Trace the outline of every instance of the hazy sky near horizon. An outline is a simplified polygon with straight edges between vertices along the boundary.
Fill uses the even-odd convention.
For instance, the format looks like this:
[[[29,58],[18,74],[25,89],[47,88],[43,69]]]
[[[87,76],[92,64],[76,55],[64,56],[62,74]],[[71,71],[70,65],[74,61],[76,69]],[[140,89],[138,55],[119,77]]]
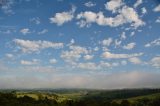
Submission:
[[[0,88],[87,88],[106,89],[129,88],[160,87],[160,0],[0,0]]]

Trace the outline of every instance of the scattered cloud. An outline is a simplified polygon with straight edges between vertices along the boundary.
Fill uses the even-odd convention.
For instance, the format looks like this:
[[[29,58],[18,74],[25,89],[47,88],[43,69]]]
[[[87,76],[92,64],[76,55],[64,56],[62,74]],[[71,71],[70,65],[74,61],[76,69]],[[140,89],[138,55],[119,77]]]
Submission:
[[[158,23],[160,23],[160,17],[158,17],[155,22]]]
[[[80,20],[77,24],[81,27],[89,27],[92,23],[96,23],[101,26],[106,26],[115,27],[128,23],[130,23],[132,27],[137,28],[137,27],[145,25],[145,21],[144,23],[139,17],[136,11],[132,8],[127,6],[123,6],[123,7],[119,12],[119,14],[114,17],[105,17],[103,13],[104,12],[99,12],[97,13],[90,11],[81,12],[81,13],[77,15],[77,19]]]
[[[132,42],[133,43],[130,43],[126,45],[123,46],[123,49],[131,50],[132,49],[136,46],[136,43]]]
[[[31,18],[30,21],[31,22],[35,24],[39,25],[41,22],[39,17],[33,17],[35,18]]]
[[[20,32],[24,35],[31,33],[29,28],[23,28],[25,29],[21,29]]]
[[[141,64],[143,62],[137,57],[133,57],[128,59],[131,63],[136,64]]]
[[[92,49],[95,51],[98,51],[99,49],[100,48],[96,47]]]
[[[14,14],[14,10],[13,12],[12,7],[14,4],[14,0],[1,0],[0,2],[0,6],[2,7],[0,7],[5,14],[9,14],[10,15]]]
[[[159,38],[155,40],[150,42],[150,43],[145,44],[145,47],[158,46],[160,46],[160,38]]]
[[[20,64],[25,65],[35,65],[39,64],[40,60],[34,59],[30,60],[32,61],[24,60],[22,60],[21,59]]]
[[[50,59],[49,61],[52,65],[53,64],[57,63],[57,60],[53,58],[54,59]]]
[[[88,63],[79,63],[77,67],[78,68],[88,70],[97,70],[98,67],[97,67],[95,63],[91,62],[86,62]]]
[[[135,34],[135,32],[131,32],[130,36],[134,36]]]
[[[139,53],[129,54],[116,54],[108,52],[105,52],[102,54],[102,58],[107,59],[116,59],[129,58],[141,56],[143,55],[143,53]]]
[[[101,69],[111,68],[112,66],[112,64],[108,62],[101,61],[99,65],[100,68],[101,66]]]
[[[84,4],[86,7],[92,7],[96,6],[96,3],[95,3],[91,1],[87,2]]]
[[[113,13],[117,12],[117,11],[124,3],[123,4],[122,0],[111,0],[108,2],[106,2],[105,7],[106,9],[113,12]]]
[[[4,55],[8,58],[13,58],[14,57],[13,54],[6,53],[8,54]]]
[[[79,60],[82,56],[82,54],[88,54],[89,52],[87,49],[87,48],[79,46],[72,45],[70,46],[69,47],[70,50],[68,51],[62,51],[61,56],[61,58],[65,59],[63,60],[70,63],[72,63]]]
[[[38,35],[41,35],[47,33],[49,31],[46,29],[41,30],[43,31],[38,32]]]
[[[121,61],[121,65],[127,65],[127,61],[123,60]]]
[[[143,3],[143,0],[137,0],[135,4],[134,3],[134,8],[136,8],[141,4]]]
[[[50,23],[54,23],[58,25],[59,26],[60,26],[67,22],[71,21],[74,17],[74,13],[76,9],[77,8],[73,6],[71,11],[67,12],[56,13],[55,16],[50,18]]]
[[[131,26],[134,26],[136,28],[140,26],[146,25],[145,24],[145,22],[144,22],[140,19],[138,14],[137,13],[133,8],[126,6],[124,6],[121,11],[122,12],[120,12],[122,16],[123,16],[125,20],[123,21],[127,21],[124,23],[131,23]]]
[[[119,66],[119,63],[118,62],[114,62],[113,61],[112,66],[115,67]]]
[[[113,41],[112,38],[107,38],[109,39],[105,39],[101,42],[103,46],[110,46]]]
[[[160,4],[154,8],[153,11],[156,12],[160,12]]]
[[[38,52],[43,49],[49,48],[60,49],[58,48],[63,48],[63,43],[58,43],[47,41],[38,40],[38,41],[25,40],[19,39],[15,39],[13,40],[15,44],[19,47],[20,50],[22,50],[22,52],[27,53]]]
[[[127,64],[126,61],[123,61],[123,63],[115,62],[108,62],[100,61],[99,63],[91,62],[85,62],[83,63],[79,62],[81,63],[76,63],[75,66],[76,69],[84,70],[88,70],[92,71],[95,70],[93,71],[98,70],[96,71],[100,70],[98,71],[102,70],[100,71],[105,70],[106,70],[110,69],[114,67],[118,67],[120,65],[126,65]]]
[[[147,9],[144,7],[142,8],[141,9],[143,15],[147,13]]]
[[[152,57],[150,64],[151,62],[151,65],[157,68],[160,68],[160,57],[158,56],[153,58]]]
[[[120,47],[120,46],[122,42],[120,39],[118,42],[118,39],[115,39],[115,47]]]
[[[66,45],[69,46],[70,46],[74,44],[75,42],[75,40],[73,39],[71,39],[69,44]]]
[[[16,29],[7,29],[5,30],[0,30],[0,33],[5,34],[12,34],[17,32]]]
[[[85,11],[87,12],[81,12],[81,13],[77,15],[77,19],[85,18],[84,19],[86,20],[82,20],[78,23],[76,23],[80,25],[80,27],[89,26],[90,26],[90,24],[96,21],[97,15],[96,13],[89,11]]]
[[[70,43],[73,44],[75,43],[75,40],[73,39],[71,39]]]
[[[127,39],[126,38],[126,33],[124,32],[122,32],[121,36],[120,34],[120,39],[123,40]]]
[[[94,56],[92,55],[85,55],[84,58],[85,60],[89,60],[93,59]]]

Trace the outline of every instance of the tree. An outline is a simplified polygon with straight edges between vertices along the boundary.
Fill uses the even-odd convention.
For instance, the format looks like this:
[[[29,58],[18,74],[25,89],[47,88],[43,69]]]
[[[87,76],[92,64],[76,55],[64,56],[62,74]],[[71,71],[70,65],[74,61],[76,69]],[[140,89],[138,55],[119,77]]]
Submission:
[[[120,105],[123,106],[130,106],[131,105],[129,101],[127,100],[122,100]]]
[[[114,100],[111,104],[111,106],[121,106],[116,102]]]

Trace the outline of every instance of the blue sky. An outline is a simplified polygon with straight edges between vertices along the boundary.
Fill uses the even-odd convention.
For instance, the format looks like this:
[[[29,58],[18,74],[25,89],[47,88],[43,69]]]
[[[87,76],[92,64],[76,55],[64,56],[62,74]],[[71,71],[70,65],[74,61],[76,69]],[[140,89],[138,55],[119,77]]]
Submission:
[[[160,0],[99,0],[97,3],[97,0],[0,0],[0,88],[86,88],[109,89],[123,88],[152,87],[159,87],[160,77],[160,33],[159,29],[160,25]]]

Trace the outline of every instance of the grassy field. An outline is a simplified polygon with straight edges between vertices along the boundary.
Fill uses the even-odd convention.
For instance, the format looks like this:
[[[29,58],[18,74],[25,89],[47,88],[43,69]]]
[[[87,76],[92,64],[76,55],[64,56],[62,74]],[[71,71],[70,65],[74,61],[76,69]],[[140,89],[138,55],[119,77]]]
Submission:
[[[31,97],[37,100],[40,99],[48,98],[49,99],[53,99],[57,101],[58,102],[62,102],[66,100],[78,100],[82,98],[86,95],[85,92],[80,91],[76,92],[70,92],[56,93],[52,93],[38,92],[29,92],[17,91],[16,94],[17,97],[20,98],[26,96]]]
[[[160,97],[160,93],[155,93],[157,94],[152,94],[143,96],[139,96],[131,98],[126,99],[130,101],[130,102],[134,102],[136,100],[142,99],[146,98],[144,99],[148,98],[146,99],[152,99],[159,98]]]
[[[51,99],[58,101],[56,102],[60,102],[70,99],[67,95],[66,97],[64,93],[64,95],[60,94],[56,94],[52,93],[53,94],[48,93],[44,93],[34,92],[16,92],[16,95],[18,98],[26,96],[36,99],[36,100],[41,99],[47,98],[53,100]]]

